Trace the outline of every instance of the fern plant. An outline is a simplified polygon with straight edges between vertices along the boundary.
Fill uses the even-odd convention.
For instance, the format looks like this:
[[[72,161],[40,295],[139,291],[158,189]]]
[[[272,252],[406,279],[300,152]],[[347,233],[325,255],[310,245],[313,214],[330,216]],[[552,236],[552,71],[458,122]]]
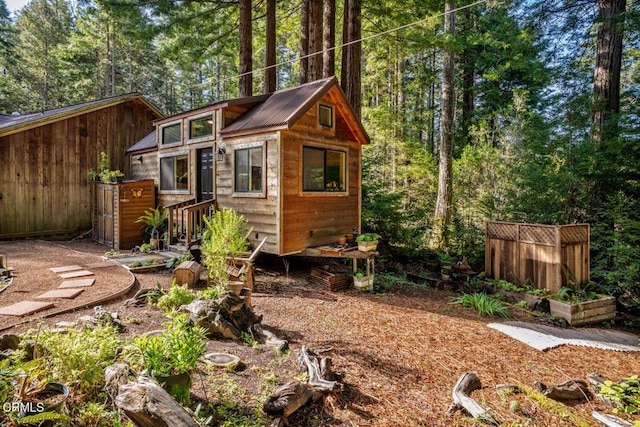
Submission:
[[[509,311],[500,301],[484,293],[475,293],[473,294],[464,294],[451,300],[451,304],[459,304],[467,308],[472,308],[478,311],[478,317],[489,316],[494,316],[498,315],[509,319]]]

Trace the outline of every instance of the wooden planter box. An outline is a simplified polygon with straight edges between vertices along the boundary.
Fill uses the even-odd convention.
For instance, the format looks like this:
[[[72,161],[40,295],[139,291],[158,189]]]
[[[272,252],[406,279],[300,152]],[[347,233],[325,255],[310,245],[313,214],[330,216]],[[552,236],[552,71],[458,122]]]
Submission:
[[[358,277],[354,276],[354,286],[356,289],[364,291],[369,290],[373,290],[374,275],[370,275],[368,276]]]
[[[616,303],[615,297],[607,296],[601,296],[601,298],[596,300],[576,303],[570,303],[549,299],[551,314],[557,317],[561,317],[567,320],[570,325],[577,326],[602,322],[614,319]]]
[[[378,241],[361,241],[363,242],[358,242],[358,250],[363,252],[374,251],[377,249]]]

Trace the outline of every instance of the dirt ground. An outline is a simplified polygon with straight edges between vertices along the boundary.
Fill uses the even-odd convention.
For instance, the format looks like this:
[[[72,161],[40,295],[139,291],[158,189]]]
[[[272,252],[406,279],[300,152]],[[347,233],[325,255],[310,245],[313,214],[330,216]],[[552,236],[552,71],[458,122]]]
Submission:
[[[209,341],[207,352],[222,351],[239,355],[248,368],[240,372],[205,371],[193,384],[192,393],[199,398],[210,401],[235,400],[248,417],[259,412],[264,394],[298,375],[295,353],[303,344],[315,349],[327,349],[333,358],[335,370],[345,373],[345,387],[341,392],[296,414],[290,421],[293,426],[469,426],[481,424],[459,411],[452,415],[447,414],[453,385],[463,372],[476,372],[484,387],[472,394],[474,398],[491,409],[495,417],[504,424],[529,426],[599,425],[589,414],[594,410],[612,414],[611,409],[595,400],[554,410],[523,393],[506,395],[496,392],[495,385],[510,384],[532,387],[534,381],[554,385],[595,372],[614,381],[640,372],[640,353],[623,353],[583,347],[567,346],[541,352],[485,326],[497,318],[478,318],[476,312],[449,303],[454,292],[407,284],[399,284],[383,293],[364,293],[352,289],[334,293],[311,284],[308,280],[312,260],[291,257],[288,274],[279,258],[260,256],[253,300],[256,313],[264,316],[263,325],[289,341],[293,353],[282,355],[230,341]],[[12,242],[0,244],[0,252],[18,273],[13,292],[40,290],[53,283],[45,271],[51,266],[79,262],[74,256],[93,261],[105,252],[105,247],[85,241],[70,243]],[[108,311],[117,312],[127,327],[126,334],[133,336],[159,328],[164,319],[163,313],[150,307],[126,307],[121,299],[104,305]],[[172,279],[169,272],[137,274],[140,288],[153,288],[159,283],[167,289]],[[45,319],[47,325],[91,312],[90,308]],[[512,315],[516,320],[535,321],[528,313],[512,308]],[[6,291],[0,295],[0,306],[4,306],[17,296]],[[122,273],[119,268],[108,268],[104,274],[112,272],[114,284]],[[27,323],[11,329],[20,332],[34,325]],[[0,328],[11,322],[0,315]]]

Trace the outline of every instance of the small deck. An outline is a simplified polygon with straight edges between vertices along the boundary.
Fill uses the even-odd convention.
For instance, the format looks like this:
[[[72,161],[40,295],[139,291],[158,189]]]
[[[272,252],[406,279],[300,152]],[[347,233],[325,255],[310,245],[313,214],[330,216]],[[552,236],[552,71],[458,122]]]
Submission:
[[[371,275],[375,273],[375,257],[380,253],[376,251],[367,251],[367,252],[358,250],[357,246],[343,246],[325,245],[323,246],[308,248],[303,251],[298,255],[302,256],[328,258],[345,258],[353,260],[353,272],[356,273],[358,269],[358,260],[366,260],[366,274]]]
[[[205,225],[203,217],[212,215],[217,209],[216,200],[209,200],[197,203],[195,199],[185,201],[164,207],[168,210],[168,222],[169,226],[168,235],[168,245],[170,249],[182,252],[185,252],[200,243]]]

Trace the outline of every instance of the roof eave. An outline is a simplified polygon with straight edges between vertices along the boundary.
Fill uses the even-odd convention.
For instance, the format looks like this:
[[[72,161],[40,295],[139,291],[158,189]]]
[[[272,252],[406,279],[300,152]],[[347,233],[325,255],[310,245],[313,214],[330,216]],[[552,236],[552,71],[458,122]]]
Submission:
[[[241,129],[231,132],[220,131],[220,135],[222,139],[228,138],[232,138],[270,132],[285,130],[289,129],[289,126],[286,122],[281,124],[264,127],[245,129]]]

